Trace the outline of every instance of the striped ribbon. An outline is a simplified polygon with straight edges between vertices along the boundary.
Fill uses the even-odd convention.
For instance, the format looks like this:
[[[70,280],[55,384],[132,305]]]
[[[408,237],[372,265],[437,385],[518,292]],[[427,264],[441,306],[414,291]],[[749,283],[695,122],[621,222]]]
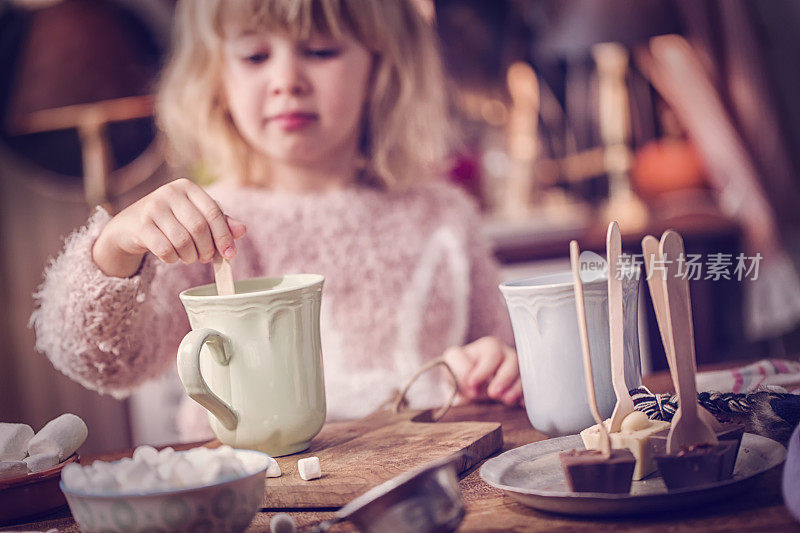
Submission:
[[[645,386],[629,390],[636,410],[644,412],[650,419],[657,420],[671,421],[678,407],[678,400],[677,395],[652,393]],[[754,405],[748,394],[723,393],[715,392],[700,392],[698,396],[698,403],[707,409],[718,418],[731,414],[745,414],[752,411]],[[769,393],[778,398],[786,395],[778,393]]]

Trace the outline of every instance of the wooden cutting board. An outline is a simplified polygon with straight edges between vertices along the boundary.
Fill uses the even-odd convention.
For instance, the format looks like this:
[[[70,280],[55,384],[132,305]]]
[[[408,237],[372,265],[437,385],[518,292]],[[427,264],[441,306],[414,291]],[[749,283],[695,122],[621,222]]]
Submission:
[[[404,472],[424,465],[430,461],[460,452],[466,452],[459,465],[459,474],[503,447],[501,424],[491,422],[430,422],[431,411],[409,411],[398,414],[382,411],[356,421],[326,424],[305,453],[276,458],[282,470],[282,477],[266,479],[263,507],[270,509],[339,508],[371,488]],[[305,482],[300,478],[297,467],[297,460],[316,455],[321,462],[322,478]]]

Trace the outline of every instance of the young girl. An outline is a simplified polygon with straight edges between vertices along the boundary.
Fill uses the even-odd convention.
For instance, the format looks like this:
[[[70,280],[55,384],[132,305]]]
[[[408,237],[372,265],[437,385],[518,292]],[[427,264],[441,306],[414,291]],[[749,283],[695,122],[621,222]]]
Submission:
[[[424,363],[443,354],[457,373],[460,394],[467,399],[490,398],[513,405],[521,400],[521,384],[506,311],[497,288],[497,268],[480,233],[476,207],[462,192],[436,178],[435,164],[443,162],[447,151],[446,103],[441,68],[432,31],[408,0],[187,0],[177,4],[175,52],[164,74],[157,104],[157,121],[183,164],[200,164],[218,178],[207,190],[184,178],[165,185],[112,217],[100,208],[84,227],[67,237],[63,253],[48,267],[32,320],[37,332],[37,345],[60,371],[87,387],[120,398],[174,366],[176,350],[189,325],[177,294],[183,289],[214,281],[210,264],[216,252],[231,260],[236,279],[297,272],[321,273],[326,277],[321,321],[328,413],[331,418],[361,417],[376,409]],[[186,398],[178,422],[184,439],[200,439],[210,435],[204,410]],[[443,402],[447,384],[441,375],[412,390],[412,405],[429,406]]]

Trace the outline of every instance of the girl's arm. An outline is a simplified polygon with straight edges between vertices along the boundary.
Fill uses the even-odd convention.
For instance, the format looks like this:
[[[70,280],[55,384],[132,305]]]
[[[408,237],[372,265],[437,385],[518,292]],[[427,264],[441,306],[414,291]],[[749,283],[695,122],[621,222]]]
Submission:
[[[67,236],[63,251],[46,269],[43,283],[34,295],[37,305],[29,321],[36,333],[36,348],[47,355],[58,370],[88,388],[119,398],[125,397],[138,385],[161,374],[173,361],[181,338],[190,328],[177,294],[183,289],[210,281],[207,267],[164,264],[148,253],[136,274],[126,279],[105,275],[92,260],[92,246],[111,217],[99,208],[86,225]]]
[[[56,368],[85,386],[118,397],[125,396],[137,385],[160,374],[173,359],[180,340],[189,326],[178,297],[180,291],[206,280],[208,269],[192,263],[210,263],[216,252],[230,259],[236,254],[234,239],[244,237],[245,225],[225,215],[216,201],[200,186],[184,178],[175,180],[157,189],[123,210],[113,218],[100,209],[87,225],[67,238],[64,251],[47,269],[44,282],[35,296],[39,305],[30,319],[37,332],[37,349],[47,354]]]

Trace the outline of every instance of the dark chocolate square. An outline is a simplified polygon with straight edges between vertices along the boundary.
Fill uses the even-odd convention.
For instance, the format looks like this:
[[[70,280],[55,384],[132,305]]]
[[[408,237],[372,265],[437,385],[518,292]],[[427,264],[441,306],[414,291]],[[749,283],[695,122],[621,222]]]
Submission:
[[[733,454],[734,464],[744,432],[744,425],[740,423],[725,422],[721,424],[721,428],[715,432],[716,436],[719,441],[726,440],[736,441],[736,453]],[[648,440],[653,456],[662,455],[667,455],[666,444],[669,431],[669,427],[650,436]],[[734,466],[731,465],[731,472]]]
[[[710,484],[730,478],[735,463],[737,448],[736,441],[721,441],[716,445],[705,443],[683,448],[676,454],[661,454],[654,457],[658,465],[662,477],[668,489],[673,490]]]
[[[629,493],[635,464],[635,457],[628,449],[616,449],[611,451],[610,458],[604,458],[599,450],[574,450],[558,453],[570,489],[575,492],[624,493]]]

